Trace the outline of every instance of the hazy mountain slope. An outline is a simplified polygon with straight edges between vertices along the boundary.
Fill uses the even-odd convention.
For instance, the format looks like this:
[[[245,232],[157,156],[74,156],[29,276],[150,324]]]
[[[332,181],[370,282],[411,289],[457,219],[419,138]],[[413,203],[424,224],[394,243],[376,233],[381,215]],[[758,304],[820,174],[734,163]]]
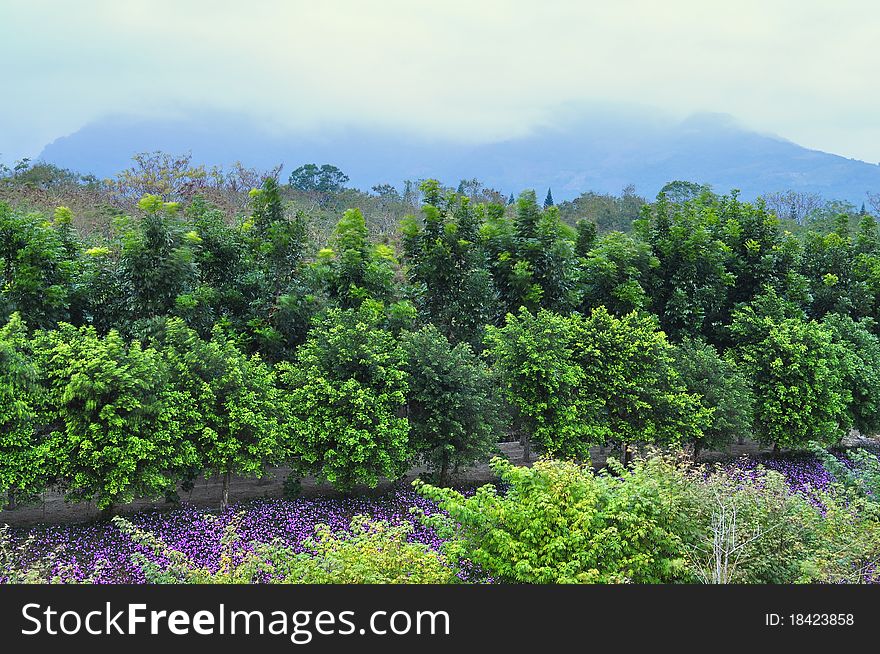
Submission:
[[[542,192],[552,186],[556,200],[568,199],[586,190],[617,192],[631,182],[641,194],[652,197],[667,180],[680,179],[711,183],[718,192],[738,187],[748,199],[767,191],[790,189],[810,191],[860,204],[868,191],[880,191],[880,166],[804,148],[780,138],[746,130],[724,115],[702,114],[681,122],[631,112],[618,116],[586,111],[571,116],[561,125],[536,129],[529,136],[477,146],[451,142],[420,140],[404,134],[360,128],[309,135],[278,136],[268,133],[242,117],[220,114],[203,114],[190,119],[168,120],[109,119],[93,123],[46,146],[39,158],[73,169],[108,176],[127,166],[132,153],[157,149],[178,153],[191,150],[196,161],[223,164],[239,160],[248,165],[268,167],[284,162],[286,174],[303,162],[333,163],[350,175],[352,184],[363,189],[385,181],[399,186],[403,180],[433,176],[453,185],[463,178],[476,177],[488,185],[507,193],[533,187]]]

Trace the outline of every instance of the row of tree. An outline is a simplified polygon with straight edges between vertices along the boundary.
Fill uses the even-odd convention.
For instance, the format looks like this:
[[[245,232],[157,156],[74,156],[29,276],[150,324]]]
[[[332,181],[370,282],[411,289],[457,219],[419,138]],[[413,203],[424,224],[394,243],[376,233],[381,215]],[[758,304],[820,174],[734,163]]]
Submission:
[[[287,212],[278,184],[272,177],[251,193],[250,211],[234,224],[198,197],[185,206],[144,195],[136,217],[121,217],[109,237],[86,239],[73,228],[70,209],[58,208],[51,220],[0,204],[0,337],[0,488],[23,497],[57,483],[73,497],[95,497],[104,507],[140,494],[166,493],[203,472],[257,474],[267,465],[284,462],[345,489],[401,474],[414,459],[423,458],[444,482],[453,469],[482,458],[504,431],[557,456],[584,458],[591,445],[618,445],[626,453],[632,443],[693,443],[696,451],[752,435],[777,446],[833,445],[851,428],[874,433],[880,414],[880,348],[876,318],[880,296],[880,240],[875,219],[866,213],[854,234],[845,216],[828,232],[791,235],[765,206],[714,195],[705,187],[683,198],[660,197],[645,207],[633,233],[599,233],[586,219],[569,228],[554,205],[542,209],[531,191],[513,203],[476,203],[429,180],[422,185],[423,212],[402,222],[399,240],[373,243],[360,211],[345,211],[327,248],[310,248],[308,216]]]
[[[498,402],[485,365],[466,344],[451,346],[433,326],[396,333],[387,330],[387,315],[382,305],[369,300],[356,309],[331,309],[316,324],[292,361],[269,366],[257,355],[247,355],[219,325],[206,340],[177,318],[170,319],[146,342],[125,339],[114,329],[102,337],[92,326],[75,327],[69,324],[30,334],[16,313],[0,332],[0,489],[22,500],[51,487],[62,488],[72,500],[95,499],[102,509],[140,496],[170,496],[203,473],[223,476],[223,505],[232,474],[259,476],[268,465],[290,464],[301,475],[314,474],[346,492],[359,483],[375,486],[380,477],[397,478],[416,460],[423,460],[444,484],[453,469],[486,458],[494,449],[500,430]]]

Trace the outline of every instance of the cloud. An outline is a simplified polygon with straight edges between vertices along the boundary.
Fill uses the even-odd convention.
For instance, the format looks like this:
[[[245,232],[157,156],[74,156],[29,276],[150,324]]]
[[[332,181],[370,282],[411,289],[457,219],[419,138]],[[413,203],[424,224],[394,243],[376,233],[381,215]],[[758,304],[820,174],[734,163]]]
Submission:
[[[558,105],[591,102],[640,103],[682,117],[697,111],[721,111],[735,115],[748,126],[781,135],[808,146],[874,161],[880,159],[880,133],[875,125],[880,102],[880,88],[872,79],[880,61],[875,42],[880,28],[880,7],[874,1],[838,0],[710,2],[706,0],[619,0],[612,2],[462,0],[306,1],[208,1],[49,2],[38,0],[8,0],[0,5],[0,56],[6,64],[2,78],[6,99],[0,106],[0,153],[4,156],[36,153],[43,144],[106,114],[162,115],[202,107],[248,113],[270,130],[290,132],[353,124],[402,127],[421,134],[478,142],[523,134],[539,123],[553,122]]]

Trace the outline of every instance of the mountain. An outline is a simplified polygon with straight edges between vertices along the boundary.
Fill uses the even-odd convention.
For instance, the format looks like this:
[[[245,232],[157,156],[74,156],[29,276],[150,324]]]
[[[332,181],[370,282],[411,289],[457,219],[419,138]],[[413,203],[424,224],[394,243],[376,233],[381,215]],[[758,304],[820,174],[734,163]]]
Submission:
[[[681,122],[644,110],[611,111],[607,108],[570,108],[526,135],[502,141],[478,144],[424,138],[393,130],[363,127],[327,130],[309,134],[276,134],[262,128],[245,116],[200,111],[187,118],[149,119],[114,117],[94,122],[45,146],[38,159],[83,172],[109,176],[128,166],[132,154],[145,151],[192,152],[194,161],[224,165],[237,161],[265,169],[284,162],[286,173],[306,162],[335,164],[350,176],[350,184],[366,189],[380,182],[400,186],[404,180],[434,177],[453,185],[462,179],[476,178],[506,194],[527,188],[552,189],[557,201],[573,198],[585,190],[616,193],[630,183],[641,194],[652,198],[667,181],[679,179],[708,183],[719,193],[738,187],[747,200],[765,192],[791,189],[818,193],[827,198],[861,204],[867,191],[880,192],[880,166],[806,148],[779,137],[747,130],[726,114],[697,114]]]

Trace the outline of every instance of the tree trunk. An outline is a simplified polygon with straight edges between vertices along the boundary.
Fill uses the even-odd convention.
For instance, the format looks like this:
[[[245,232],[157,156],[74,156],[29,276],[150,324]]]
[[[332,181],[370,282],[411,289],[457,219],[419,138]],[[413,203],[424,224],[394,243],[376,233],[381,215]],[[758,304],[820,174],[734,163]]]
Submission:
[[[223,479],[222,492],[221,507],[220,505],[221,510],[225,510],[229,504],[229,487],[231,479],[231,471],[224,472]]]
[[[632,460],[631,452],[629,448],[628,443],[624,442],[622,445],[622,462],[625,467],[629,465]]]
[[[15,491],[11,488],[7,493],[8,504],[7,507],[8,510],[13,510],[16,508],[16,504]]]
[[[523,463],[529,463],[531,458],[531,444],[530,437],[527,433],[526,435],[524,435],[522,440],[523,452]]]
[[[701,451],[701,447],[699,443],[695,441],[693,447],[693,462],[696,463],[698,459],[699,455]]]
[[[737,440],[738,445],[742,446],[743,445],[745,444],[745,440],[744,436],[740,435]]]
[[[441,469],[439,475],[439,485],[444,488],[447,484],[448,473],[449,463],[449,456],[448,452],[444,450],[442,456],[442,460]]]
[[[778,443],[774,443],[772,452],[773,452],[774,455],[778,455],[780,452],[780,448]]]

